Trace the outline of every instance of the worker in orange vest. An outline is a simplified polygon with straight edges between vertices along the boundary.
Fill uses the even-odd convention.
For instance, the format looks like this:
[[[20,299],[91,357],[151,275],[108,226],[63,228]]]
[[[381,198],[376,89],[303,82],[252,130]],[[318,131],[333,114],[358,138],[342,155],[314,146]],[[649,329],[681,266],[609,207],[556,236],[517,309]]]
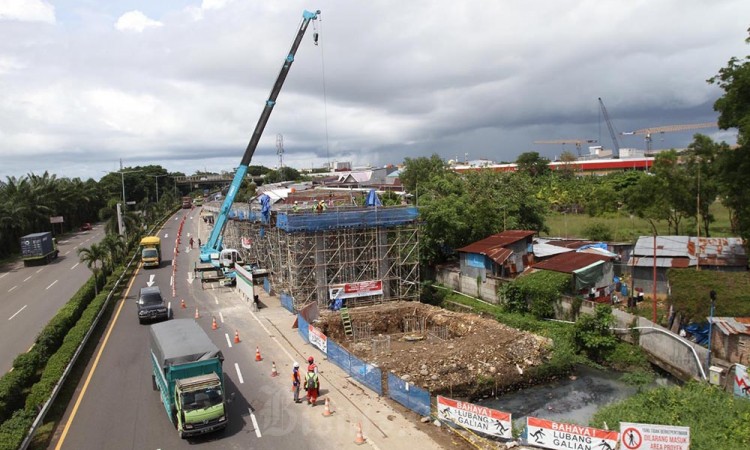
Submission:
[[[293,366],[292,379],[292,390],[294,394],[294,403],[301,403],[299,396],[300,391],[301,381],[299,370],[299,363],[294,362]]]

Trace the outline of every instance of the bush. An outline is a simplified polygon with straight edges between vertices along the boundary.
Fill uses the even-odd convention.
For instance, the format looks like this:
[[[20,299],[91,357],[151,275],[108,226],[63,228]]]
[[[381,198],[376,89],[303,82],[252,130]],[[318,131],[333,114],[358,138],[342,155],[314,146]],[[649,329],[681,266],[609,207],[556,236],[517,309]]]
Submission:
[[[550,318],[555,316],[555,306],[559,301],[563,292],[569,289],[572,279],[572,275],[542,270],[520,277],[509,283],[502,285],[498,291],[503,301],[504,309],[508,312],[516,312],[520,313],[529,312],[538,318]]]
[[[30,428],[37,413],[21,409],[13,413],[11,418],[0,424],[0,450],[15,450],[19,448]]]
[[[596,362],[601,363],[608,357],[615,348],[618,341],[610,329],[614,321],[610,305],[597,305],[595,311],[595,315],[583,314],[579,317],[574,326],[574,342],[576,346],[576,350],[586,353],[589,358]]]
[[[612,240],[613,230],[608,226],[602,222],[594,222],[587,226],[583,228],[583,233],[588,239],[596,241],[608,241]]]
[[[440,305],[446,297],[446,293],[444,290],[436,288],[431,281],[427,281],[422,284],[420,298],[420,302],[436,306]]]

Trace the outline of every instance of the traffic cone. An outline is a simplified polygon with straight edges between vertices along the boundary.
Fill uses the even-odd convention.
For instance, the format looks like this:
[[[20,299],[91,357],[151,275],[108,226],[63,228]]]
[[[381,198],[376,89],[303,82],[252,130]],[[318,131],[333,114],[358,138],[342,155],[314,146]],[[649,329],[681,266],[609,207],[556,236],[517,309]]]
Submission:
[[[278,376],[277,368],[276,367],[275,362],[272,362],[272,366],[271,377],[275,377]]]
[[[358,445],[361,445],[365,443],[365,438],[363,437],[361,423],[360,421],[357,425],[357,432],[355,438],[354,443]]]
[[[180,304],[182,309],[186,309],[186,304],[184,300],[185,299],[181,299]]]
[[[260,352],[259,347],[256,346],[256,350],[255,359],[256,362],[262,361],[262,358]]]
[[[234,342],[235,344],[240,343],[240,339],[239,335],[238,330],[236,330],[234,338]]]
[[[213,317],[212,320],[212,330],[216,330],[218,328],[217,323],[215,317]]]
[[[325,402],[325,406],[324,410],[322,414],[323,416],[327,417],[332,415],[332,411],[330,409],[330,402],[328,397],[326,397]]]
[[[196,320],[200,318],[200,316],[198,308],[196,308],[195,311],[195,315],[194,317]]]

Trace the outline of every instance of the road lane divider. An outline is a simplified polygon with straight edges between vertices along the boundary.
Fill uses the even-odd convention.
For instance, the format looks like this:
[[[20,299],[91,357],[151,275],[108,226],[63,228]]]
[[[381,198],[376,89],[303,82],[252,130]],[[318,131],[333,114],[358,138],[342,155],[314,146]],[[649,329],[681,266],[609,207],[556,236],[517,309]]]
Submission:
[[[258,424],[257,420],[252,410],[249,410],[252,423],[255,430],[256,435],[259,439],[261,437],[261,433]]]
[[[14,314],[8,318],[9,321],[13,319],[15,317],[27,307],[29,305],[25,305],[21,308]]]
[[[70,270],[74,270],[80,263],[78,262],[72,266]]]
[[[229,348],[232,348],[232,345],[231,340],[228,334],[226,332],[225,334],[226,340]]]
[[[240,384],[244,384],[244,380],[238,364],[239,363],[234,363],[235,367],[238,377]]]
[[[16,289],[19,286],[15,285],[8,290],[9,293]]]
[[[22,281],[25,282],[32,278],[32,276],[29,276],[27,277]]]
[[[58,280],[53,281],[50,285],[46,287],[46,290],[48,290],[58,282]]]

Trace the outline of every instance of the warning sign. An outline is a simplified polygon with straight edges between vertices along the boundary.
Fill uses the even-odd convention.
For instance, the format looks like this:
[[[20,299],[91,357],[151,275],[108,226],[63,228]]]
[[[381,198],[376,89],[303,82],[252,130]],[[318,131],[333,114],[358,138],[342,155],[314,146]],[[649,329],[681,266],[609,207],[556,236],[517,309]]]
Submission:
[[[312,325],[308,325],[308,338],[310,343],[321,350],[323,353],[327,353],[327,339],[326,335]]]
[[[549,420],[532,417],[527,417],[527,440],[528,444],[554,450],[614,450],[617,444],[619,435],[618,431],[604,430],[572,424],[555,422]]]
[[[750,377],[748,377],[747,367],[740,364],[736,364],[735,367],[734,394],[739,397],[750,399]]]
[[[621,448],[629,450],[688,450],[690,443],[690,431],[689,427],[647,424],[620,422],[621,440]]]
[[[437,396],[438,419],[449,421],[466,428],[496,437],[508,439],[512,439],[511,422],[511,414],[466,402],[463,402],[440,396]]]

